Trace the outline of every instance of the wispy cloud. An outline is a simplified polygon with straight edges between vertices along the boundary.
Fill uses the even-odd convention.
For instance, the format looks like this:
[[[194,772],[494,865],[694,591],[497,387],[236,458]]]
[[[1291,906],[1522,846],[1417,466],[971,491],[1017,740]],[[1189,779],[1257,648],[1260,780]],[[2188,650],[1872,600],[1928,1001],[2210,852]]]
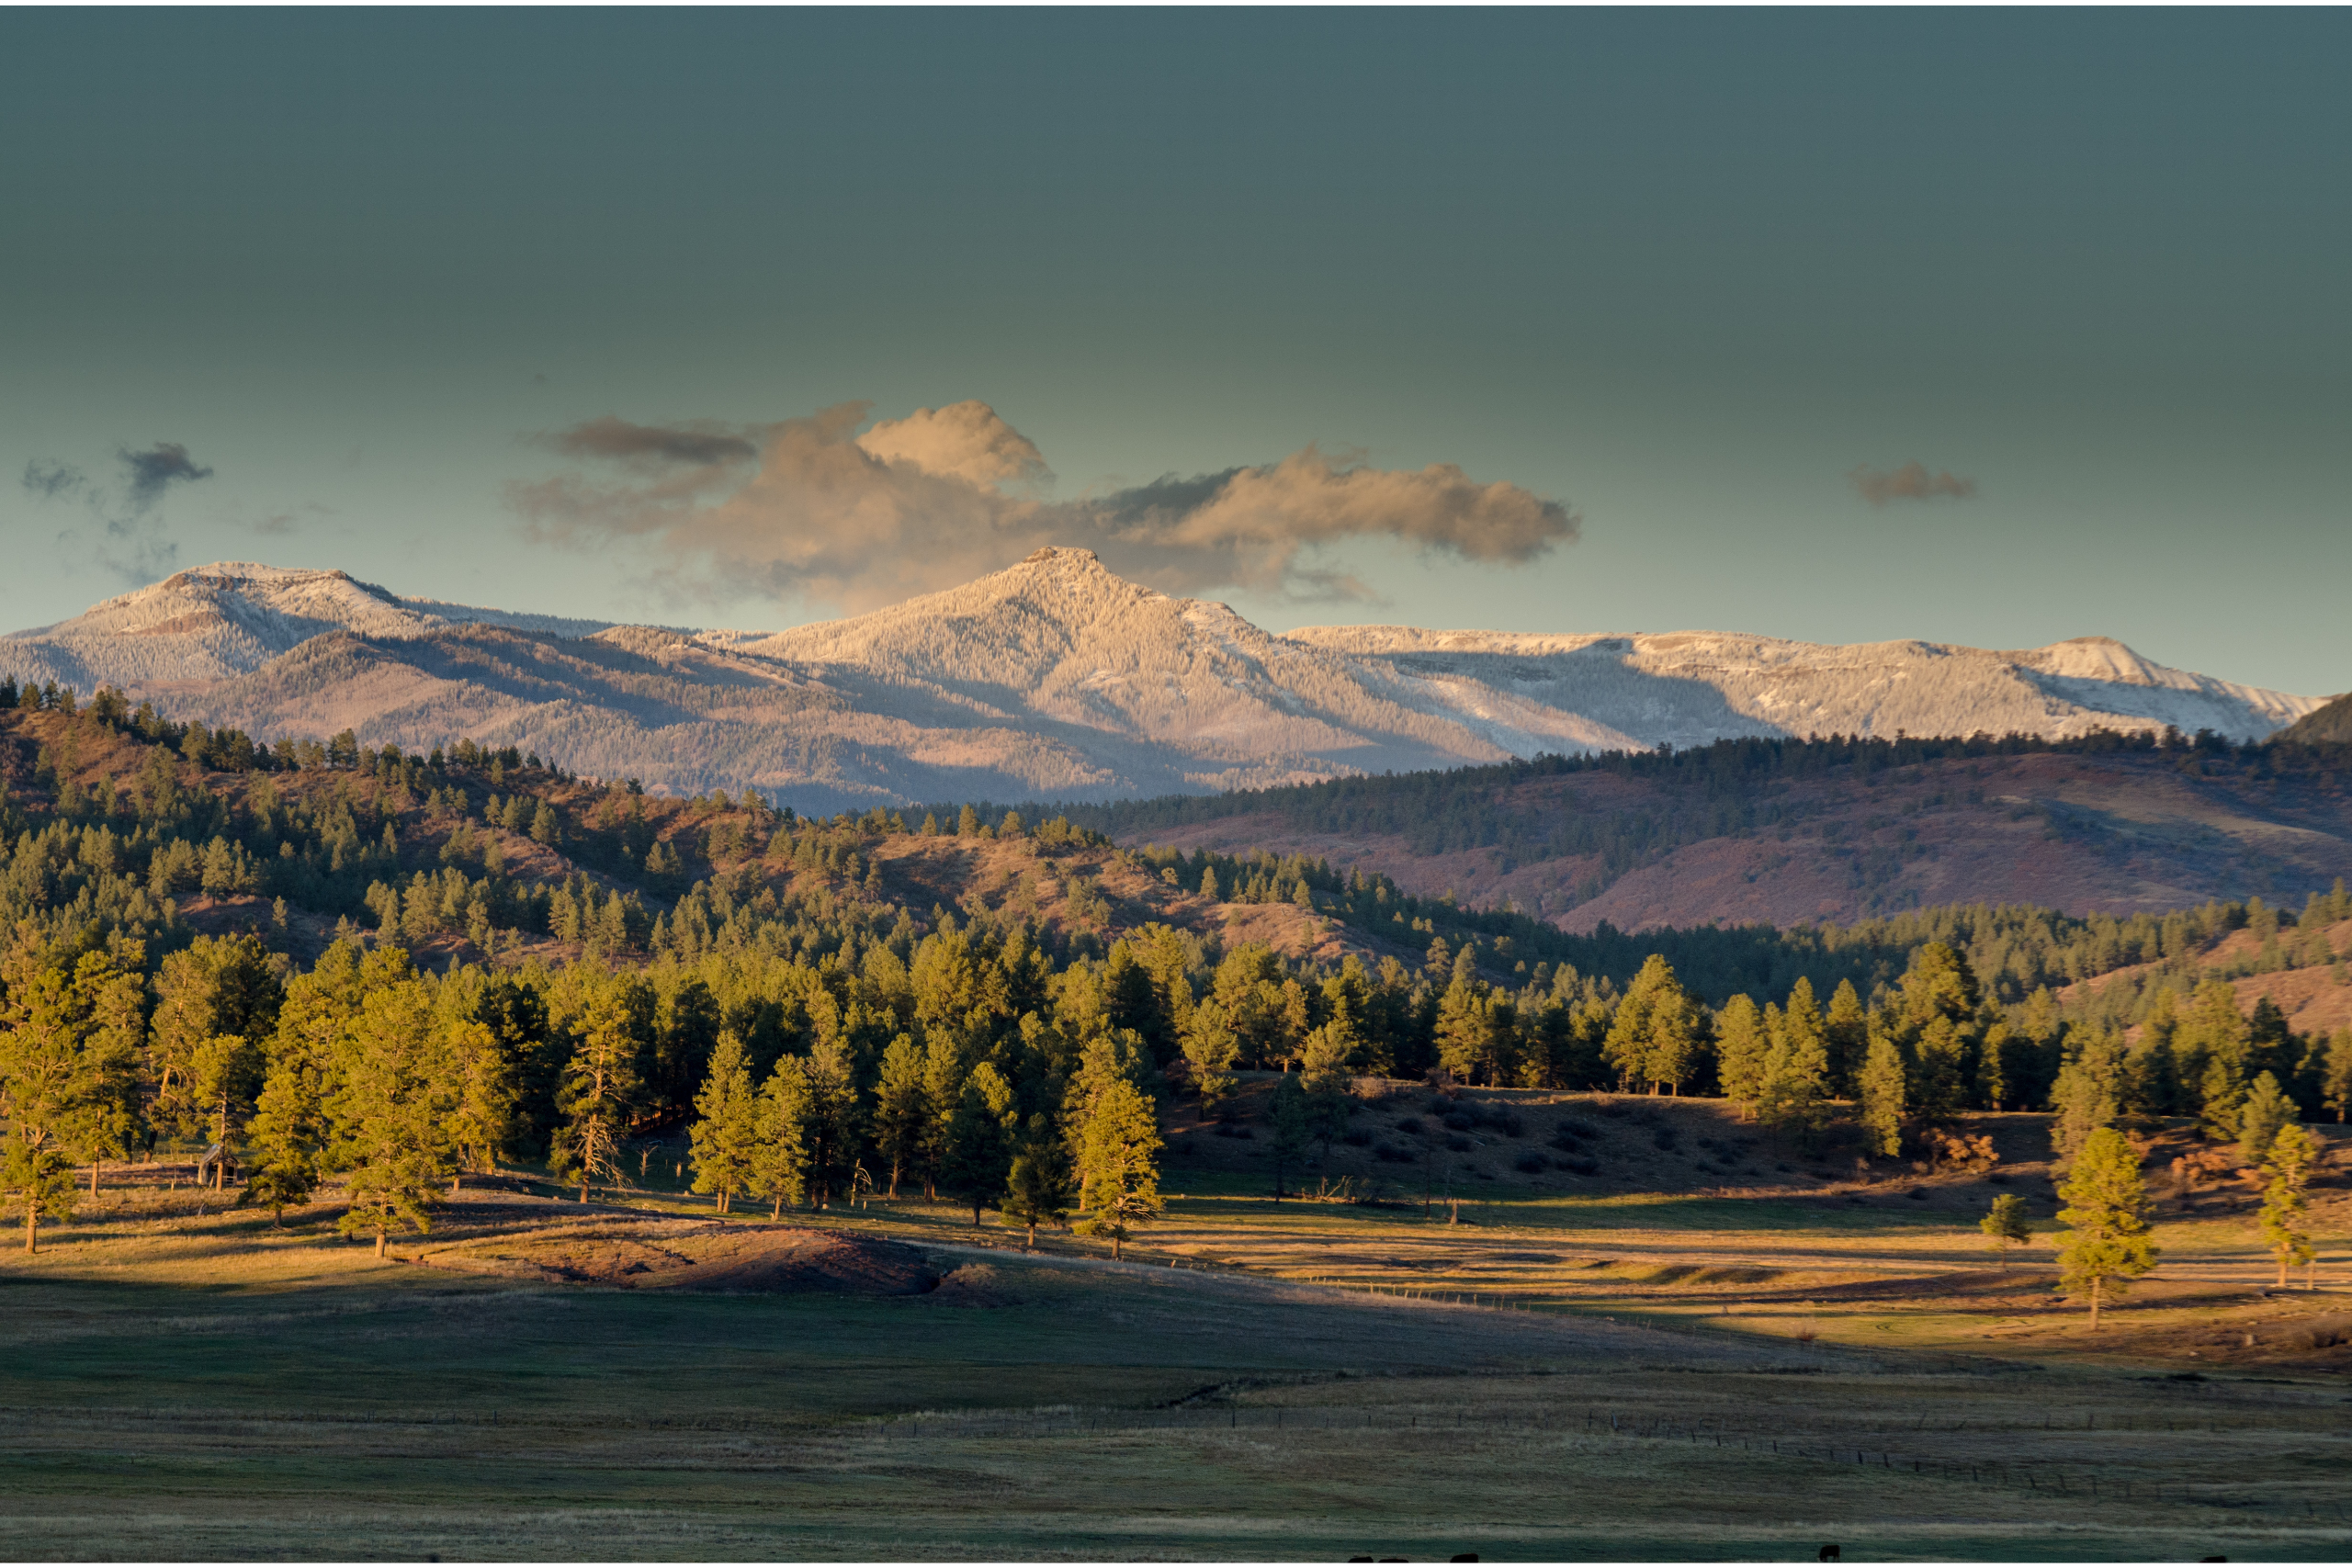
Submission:
[[[82,470],[62,462],[37,460],[28,464],[20,482],[25,490],[45,502],[77,502],[88,514],[89,522],[61,532],[57,541],[67,549],[89,551],[100,564],[130,585],[140,586],[167,575],[176,567],[179,547],[163,530],[157,513],[171,488],[211,478],[213,470],[194,461],[182,443],[161,442],[142,450],[121,449],[116,455],[121,473],[120,491],[93,481]]]
[[[543,539],[642,538],[655,545],[679,580],[711,589],[752,589],[860,609],[967,581],[1050,544],[1092,547],[1114,570],[1175,592],[1239,585],[1313,596],[1363,596],[1362,583],[1322,554],[1352,539],[1387,536],[1469,561],[1522,563],[1577,538],[1580,521],[1570,508],[1510,483],[1476,481],[1453,464],[1397,471],[1369,467],[1362,454],[1307,447],[1281,460],[1066,502],[1046,498],[1054,478],[1037,447],[984,403],[969,400],[871,425],[867,403],[852,403],[768,425],[639,425],[607,417],[535,439],[588,468],[513,487],[510,500]]]
[[[1860,494],[1874,505],[1883,506],[1895,501],[1928,501],[1940,496],[1961,501],[1974,496],[1977,488],[1974,479],[1955,476],[1946,469],[1932,474],[1917,459],[1906,462],[1888,472],[1865,465],[1858,466],[1848,476]]]

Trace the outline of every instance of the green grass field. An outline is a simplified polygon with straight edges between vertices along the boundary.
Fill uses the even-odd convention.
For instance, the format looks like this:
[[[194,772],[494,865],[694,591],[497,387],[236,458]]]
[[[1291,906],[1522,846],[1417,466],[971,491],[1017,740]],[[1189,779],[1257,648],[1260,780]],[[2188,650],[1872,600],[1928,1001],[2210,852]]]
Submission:
[[[32,1258],[0,1261],[0,1509],[13,1557],[1011,1557],[1807,1558],[1833,1540],[1851,1558],[2334,1559],[2352,1541],[2340,1500],[2347,1460],[2342,1378],[2322,1370],[2182,1381],[2143,1356],[1984,1338],[1984,1314],[1949,1300],[1802,1302],[1820,1281],[1935,1268],[1963,1241],[1900,1209],[1746,1213],[1718,1199],[1534,1200],[1464,1211],[1480,1223],[1449,1226],[1412,1213],[1228,1195],[1179,1200],[1133,1266],[1113,1268],[1067,1238],[1030,1258],[948,1207],[904,1203],[826,1217],[924,1246],[950,1286],[917,1296],[691,1294],[494,1280],[430,1266],[447,1234],[380,1263],[307,1210],[281,1232],[251,1213],[195,1217],[187,1193],[113,1192]],[[1710,1261],[1769,1246],[1811,1269]]]

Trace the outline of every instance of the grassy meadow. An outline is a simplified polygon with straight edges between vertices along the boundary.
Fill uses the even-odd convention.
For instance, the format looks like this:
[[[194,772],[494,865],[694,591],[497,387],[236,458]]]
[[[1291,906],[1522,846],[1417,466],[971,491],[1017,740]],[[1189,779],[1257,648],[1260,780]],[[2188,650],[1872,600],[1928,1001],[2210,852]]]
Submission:
[[[2094,1337],[2054,1296],[2046,1238],[2002,1266],[1956,1201],[1802,1193],[1510,1192],[1450,1207],[1287,1200],[1239,1169],[1172,1175],[1167,1216],[1115,1266],[1096,1245],[1057,1234],[1025,1255],[1017,1234],[911,1197],[816,1216],[829,1230],[914,1246],[944,1283],[923,1294],[705,1293],[485,1272],[537,1247],[717,1224],[707,1201],[648,1182],[583,1207],[527,1180],[456,1202],[432,1234],[383,1258],[334,1235],[332,1199],[272,1220],[172,1182],[164,1168],[122,1172],[35,1257],[0,1261],[0,1511],[16,1557],[747,1557],[1808,1558],[1834,1540],[1849,1558],[2331,1559],[2352,1544],[2343,1497],[2346,1301],[2333,1287],[2272,1295],[2245,1217],[2214,1213],[2160,1224],[2166,1262]],[[2336,1197],[2322,1206],[2324,1287],[2343,1268],[2346,1226]]]

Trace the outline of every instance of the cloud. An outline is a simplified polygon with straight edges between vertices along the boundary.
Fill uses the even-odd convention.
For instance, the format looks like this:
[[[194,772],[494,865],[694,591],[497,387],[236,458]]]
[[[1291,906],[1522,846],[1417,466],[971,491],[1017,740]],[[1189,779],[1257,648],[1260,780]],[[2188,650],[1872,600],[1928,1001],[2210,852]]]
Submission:
[[[93,483],[81,470],[62,463],[37,460],[28,464],[21,481],[25,489],[44,502],[75,502],[89,513],[89,522],[59,534],[58,543],[73,550],[87,549],[102,566],[135,587],[168,575],[177,564],[178,546],[164,533],[154,514],[171,486],[209,479],[214,470],[195,462],[181,443],[160,442],[143,451],[118,450],[117,457],[122,468],[121,492]]]
[[[290,511],[275,513],[257,520],[251,525],[255,533],[272,536],[286,536],[309,523],[332,515],[332,509],[314,502],[308,502]]]
[[[53,501],[82,492],[87,485],[87,479],[80,470],[61,463],[36,460],[28,463],[22,479],[23,488],[43,501]]]
[[[194,464],[183,444],[162,442],[142,452],[122,451],[118,454],[127,471],[131,510],[141,514],[158,503],[168,487],[176,482],[192,482],[211,477],[213,469]]]
[[[760,592],[864,609],[959,583],[1009,565],[1047,544],[1092,548],[1112,570],[1177,592],[1235,586],[1322,597],[1366,597],[1364,586],[1328,555],[1351,539],[1386,536],[1468,561],[1524,563],[1577,537],[1579,520],[1568,507],[1507,482],[1478,482],[1450,463],[1408,471],[1372,468],[1361,454],[1308,447],[1277,462],[1187,478],[1170,475],[1141,487],[1063,502],[1043,497],[1053,478],[1038,448],[984,403],[967,400],[865,429],[871,405],[854,402],[765,426],[642,426],[606,417],[537,440],[594,468],[511,487],[509,499],[539,538],[580,544],[642,538],[665,558],[671,580],[688,588]]]
[[[1882,471],[1866,465],[1857,467],[1848,476],[1858,491],[1874,505],[1883,506],[1894,500],[1924,501],[1941,496],[1960,501],[1974,496],[1977,487],[1973,479],[1955,476],[1947,470],[1931,474],[1917,459],[1906,462],[1891,471]]]
[[[967,400],[933,410],[920,409],[903,420],[879,422],[856,439],[858,447],[886,461],[903,462],[927,473],[956,477],[980,486],[1017,483],[1037,486],[1050,484],[1053,477],[1037,448],[983,402]]]

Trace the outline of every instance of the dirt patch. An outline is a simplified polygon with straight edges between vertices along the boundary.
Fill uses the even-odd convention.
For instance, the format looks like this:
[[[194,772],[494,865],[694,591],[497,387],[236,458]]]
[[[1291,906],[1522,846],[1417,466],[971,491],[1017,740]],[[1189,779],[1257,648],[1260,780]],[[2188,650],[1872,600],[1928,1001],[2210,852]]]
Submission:
[[[831,1292],[876,1296],[920,1294],[933,1289],[939,1279],[914,1247],[850,1235],[787,1226],[684,1222],[584,1224],[441,1249],[426,1259],[436,1266],[622,1288],[758,1293]]]
[[[1008,1289],[1006,1282],[994,1268],[985,1263],[967,1263],[950,1271],[943,1277],[927,1299],[935,1305],[964,1308],[999,1308],[1020,1304],[1023,1298]]]

